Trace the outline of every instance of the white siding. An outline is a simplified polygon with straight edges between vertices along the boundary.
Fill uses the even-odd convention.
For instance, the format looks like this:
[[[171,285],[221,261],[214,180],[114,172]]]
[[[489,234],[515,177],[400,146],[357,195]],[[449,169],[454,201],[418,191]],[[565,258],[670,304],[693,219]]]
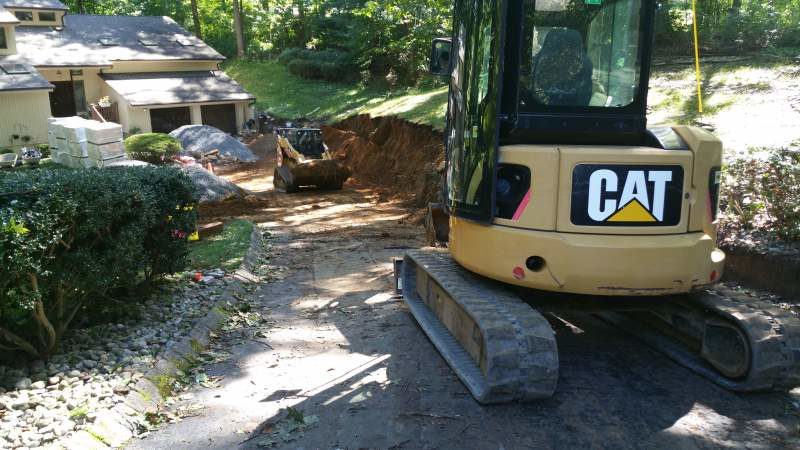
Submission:
[[[7,43],[7,48],[3,49],[0,49],[0,55],[12,55],[16,54],[15,28],[15,26],[11,24],[3,24],[5,25],[0,25],[0,29],[4,29]]]
[[[47,143],[47,120],[50,116],[49,92],[44,90],[36,91],[8,92],[0,92],[0,148],[5,148],[13,143],[19,146],[20,142],[12,142],[12,135],[29,136],[33,139],[30,144]]]
[[[152,131],[152,127],[150,117],[149,109],[145,108],[129,108],[127,112],[129,116],[128,129],[136,127],[140,128],[142,133],[148,133]]]
[[[20,21],[19,26],[39,26],[50,27],[63,26],[63,17],[66,13],[64,11],[56,10],[33,9],[23,8],[16,8],[6,7],[6,9],[13,14],[18,11],[21,12],[28,12],[32,14],[33,20],[31,21]],[[53,13],[55,16],[55,21],[41,21],[40,22],[38,12],[47,13]]]
[[[191,119],[191,123],[194,125],[202,125],[202,109],[200,105],[193,105],[190,107]]]

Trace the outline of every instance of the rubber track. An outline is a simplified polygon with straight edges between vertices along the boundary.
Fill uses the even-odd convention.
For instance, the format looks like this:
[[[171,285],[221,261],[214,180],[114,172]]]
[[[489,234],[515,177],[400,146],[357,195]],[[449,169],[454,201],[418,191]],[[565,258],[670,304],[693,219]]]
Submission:
[[[687,304],[736,323],[749,339],[751,354],[751,367],[747,376],[741,379],[731,379],[723,376],[702,359],[697,353],[618,313],[599,314],[604,318],[670,357],[677,362],[727,389],[738,392],[787,391],[800,386],[800,319],[790,311],[782,309],[769,302],[744,296],[740,293],[722,287],[718,293],[695,294]]]
[[[752,365],[749,375],[743,380],[736,383],[734,389],[740,391],[765,391],[769,390],[784,391],[800,386],[800,319],[789,310],[782,309],[772,303],[755,298],[743,297],[742,293],[723,288],[718,291],[722,295],[706,294],[696,296],[698,302],[709,311],[736,322],[750,338]]]
[[[558,352],[554,332],[544,317],[499,284],[477,276],[460,267],[445,250],[426,249],[407,253],[403,264],[402,277],[404,298],[418,322],[438,350],[477,401],[484,404],[504,403],[515,401],[530,401],[551,397],[556,388],[558,377]],[[416,291],[416,266],[421,266],[476,323],[483,337],[486,374],[439,320],[434,313],[419,297]]]

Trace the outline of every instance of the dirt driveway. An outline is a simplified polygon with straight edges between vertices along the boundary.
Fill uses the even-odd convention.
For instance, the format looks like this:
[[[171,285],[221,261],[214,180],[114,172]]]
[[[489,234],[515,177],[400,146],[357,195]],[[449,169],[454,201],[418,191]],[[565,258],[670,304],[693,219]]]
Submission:
[[[220,335],[214,347],[228,351],[231,357],[203,368],[208,377],[223,376],[219,388],[197,388],[183,399],[203,406],[198,413],[128,446],[135,449],[215,448],[394,449],[442,448],[467,449],[571,448],[800,448],[799,412],[788,395],[737,395],[724,391],[592,317],[580,317],[573,326],[557,329],[562,375],[554,398],[535,404],[482,407],[475,402],[436,352],[401,301],[391,296],[392,257],[401,255],[404,249],[422,246],[422,229],[407,219],[409,211],[366,190],[350,187],[340,193],[285,195],[268,190],[269,180],[248,181],[260,186],[260,202],[243,211],[232,209],[222,213],[248,217],[270,234],[269,261],[283,276],[259,286],[244,299],[266,320],[260,334],[248,329],[230,329]],[[307,427],[287,426],[286,407],[301,412]]]

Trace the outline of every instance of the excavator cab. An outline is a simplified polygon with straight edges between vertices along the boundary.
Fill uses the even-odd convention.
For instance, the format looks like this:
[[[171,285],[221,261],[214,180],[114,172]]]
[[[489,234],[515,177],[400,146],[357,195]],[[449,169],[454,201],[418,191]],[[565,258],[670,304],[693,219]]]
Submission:
[[[800,320],[766,305],[742,304],[703,291],[722,277],[726,255],[717,248],[716,218],[723,150],[721,140],[694,126],[648,127],[646,118],[656,4],[655,0],[455,0],[452,38],[435,40],[431,50],[431,72],[448,76],[450,89],[445,136],[447,163],[442,212],[431,207],[431,217],[449,216],[449,232],[432,231],[430,235],[448,237],[447,249],[411,250],[397,266],[397,286],[423,330],[477,400],[483,403],[533,400],[552,396],[558,381],[558,349],[546,316],[589,302],[598,315],[660,349],[680,363],[735,391],[781,390],[800,385],[800,354],[792,340],[800,339]],[[780,329],[764,327],[765,323],[778,323]]]

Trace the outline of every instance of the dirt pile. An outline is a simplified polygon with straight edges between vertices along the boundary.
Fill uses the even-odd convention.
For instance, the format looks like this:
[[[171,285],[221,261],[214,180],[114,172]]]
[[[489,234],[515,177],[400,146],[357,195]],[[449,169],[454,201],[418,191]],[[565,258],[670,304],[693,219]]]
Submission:
[[[442,134],[427,126],[415,124],[393,117],[372,118],[368,115],[358,115],[333,125],[322,127],[326,143],[337,158],[349,167],[358,181],[375,185],[393,196],[397,196],[420,208],[430,202],[438,201],[445,159]]]

